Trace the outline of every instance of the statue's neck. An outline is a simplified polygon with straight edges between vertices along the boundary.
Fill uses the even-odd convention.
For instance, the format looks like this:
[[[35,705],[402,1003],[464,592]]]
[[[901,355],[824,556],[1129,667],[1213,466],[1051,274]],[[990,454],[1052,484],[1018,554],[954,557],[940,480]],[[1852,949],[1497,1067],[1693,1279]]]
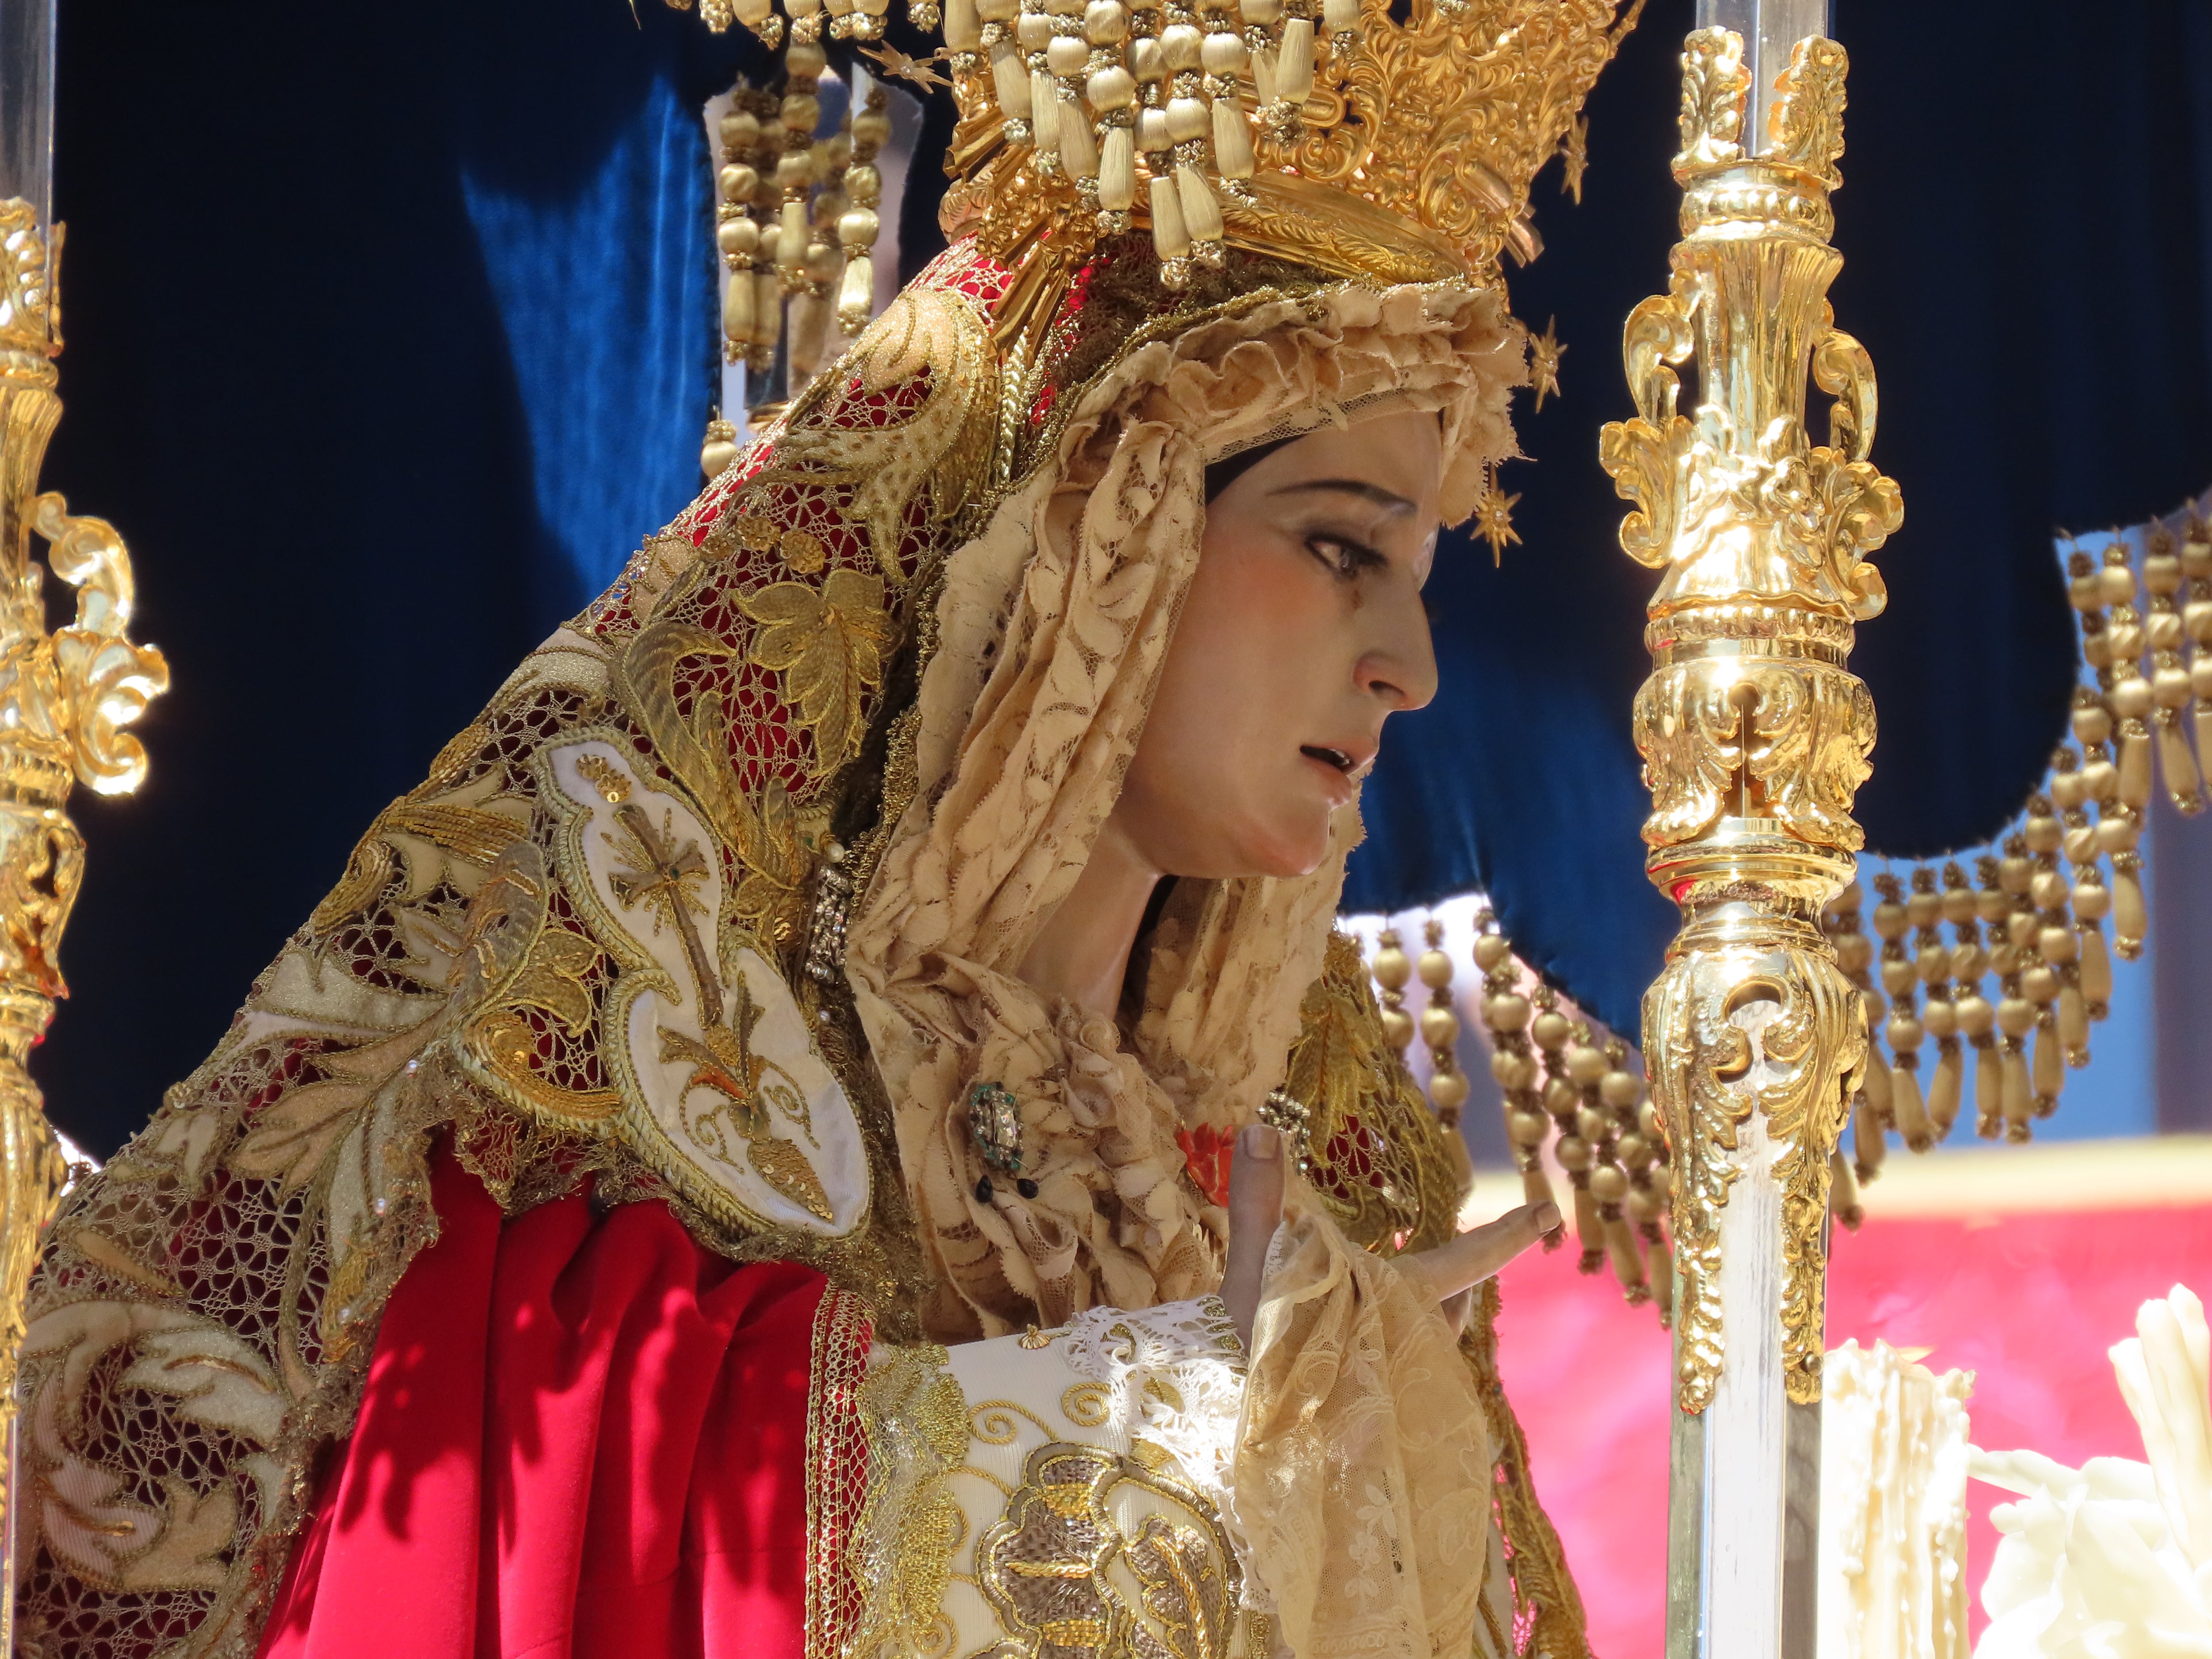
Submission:
[[[1132,952],[1162,872],[1139,851],[1116,817],[1109,816],[1076,884],[1048,921],[1019,968],[1019,977],[1049,1000],[1068,1000],[1088,1012],[1113,1019],[1121,1004]]]

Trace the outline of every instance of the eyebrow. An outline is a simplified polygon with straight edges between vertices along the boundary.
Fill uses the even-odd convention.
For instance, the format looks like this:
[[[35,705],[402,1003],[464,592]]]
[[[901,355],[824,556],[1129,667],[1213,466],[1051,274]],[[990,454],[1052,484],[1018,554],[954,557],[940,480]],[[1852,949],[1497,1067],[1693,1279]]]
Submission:
[[[1276,495],[1297,493],[1324,492],[1343,493],[1359,496],[1394,514],[1410,514],[1417,510],[1417,504],[1413,501],[1374,483],[1354,479],[1318,479],[1298,482],[1280,486],[1270,493]]]

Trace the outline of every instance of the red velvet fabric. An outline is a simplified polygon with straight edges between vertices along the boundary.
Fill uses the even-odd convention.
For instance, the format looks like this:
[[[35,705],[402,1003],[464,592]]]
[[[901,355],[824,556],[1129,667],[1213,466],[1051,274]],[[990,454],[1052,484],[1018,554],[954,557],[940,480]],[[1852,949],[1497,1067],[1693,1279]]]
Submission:
[[[385,1310],[355,1431],[325,1477],[313,1527],[296,1551],[260,1645],[265,1659],[801,1659],[804,1636],[806,1423],[812,1328],[825,1284],[819,1273],[786,1263],[737,1267],[698,1248],[663,1206],[628,1204],[599,1217],[580,1194],[506,1219],[481,1184],[447,1156],[433,1173],[441,1236],[406,1273]]]

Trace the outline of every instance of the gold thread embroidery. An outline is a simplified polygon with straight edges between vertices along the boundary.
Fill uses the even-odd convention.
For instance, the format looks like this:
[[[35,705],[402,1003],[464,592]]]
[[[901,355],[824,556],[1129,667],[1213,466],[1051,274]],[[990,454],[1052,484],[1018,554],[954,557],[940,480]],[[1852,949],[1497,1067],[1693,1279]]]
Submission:
[[[856,1297],[832,1286],[824,1291],[811,1334],[805,1450],[807,1535],[805,1637],[805,1659],[837,1659],[861,1614],[864,1595],[853,1571],[852,1556],[867,1491],[867,1449],[859,1397],[870,1346],[870,1322],[866,1307]]]
[[[854,1659],[945,1649],[952,1635],[943,1607],[952,1555],[965,1536],[965,1522],[949,1484],[969,1444],[969,1409],[941,1346],[878,1349],[857,1396],[868,1447],[867,1488],[850,1559],[865,1598],[861,1616],[847,1650]]]
[[[1025,1461],[1023,1484],[977,1545],[977,1584],[1009,1639],[994,1655],[1103,1659],[1128,1652],[1155,1651],[1176,1659],[1226,1659],[1234,1627],[1242,1572],[1212,1505],[1194,1486],[1171,1474],[1098,1447],[1056,1441],[1034,1449]],[[1181,1513],[1182,1522],[1155,1510],[1139,1522],[1132,1538],[1115,1522],[1115,1489],[1125,1486]],[[1132,1607],[1108,1577],[1116,1559],[1126,1565],[1139,1587],[1139,1607]]]

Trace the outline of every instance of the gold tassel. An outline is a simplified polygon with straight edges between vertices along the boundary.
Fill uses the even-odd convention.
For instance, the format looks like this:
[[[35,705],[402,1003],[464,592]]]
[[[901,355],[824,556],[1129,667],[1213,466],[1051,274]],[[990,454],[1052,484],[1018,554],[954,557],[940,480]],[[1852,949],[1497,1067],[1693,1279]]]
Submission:
[[[1917,1152],[1927,1151],[1934,1143],[1914,1065],[1906,1063],[1909,1058],[1917,1062],[1917,1056],[1900,1055],[1891,1076],[1893,1108],[1896,1127],[1909,1148]]]
[[[1600,1271],[1604,1261],[1604,1240],[1602,1222],[1596,1199],[1585,1183],[1577,1182],[1574,1188],[1575,1225],[1581,1250],[1577,1269],[1586,1276]]]
[[[1887,1143],[1882,1117],[1873,1103],[1871,1089],[1863,1089],[1853,1112],[1853,1143],[1857,1178],[1863,1183],[1876,1179],[1886,1158]],[[1866,1070],[1868,1081],[1880,1074],[1887,1083],[1887,1067],[1878,1058],[1872,1060]]]
[[[2034,1045],[2032,1078],[2034,1095],[2034,1115],[2047,1118],[2055,1109],[2064,1085],[2065,1069],[2063,1046],[2055,1015],[2039,1021]]]
[[[2160,763],[2169,797],[2177,810],[2187,817],[2203,810],[2203,782],[2190,744],[2177,719],[2159,720],[2156,726]]]
[[[782,326],[782,297],[780,279],[772,267],[757,267],[752,277],[755,295],[753,341],[756,351],[772,352]]]
[[[2008,1139],[2015,1142],[2026,1142],[2032,1135],[2033,1094],[2026,1058],[2017,1046],[2007,1046],[2002,1055],[2002,1092],[2004,1122]]]
[[[1848,1231],[1856,1231],[1865,1218],[1851,1164],[1844,1158],[1840,1148],[1832,1151],[1830,1160],[1830,1213]]]
[[[1213,192],[1194,167],[1178,164],[1174,172],[1185,226],[1194,244],[1219,244],[1225,230],[1222,212]]]
[[[848,335],[859,333],[872,314],[874,298],[874,272],[871,253],[864,250],[850,252],[841,280],[836,307],[837,318],[841,329]]]
[[[1991,1140],[2000,1137],[2002,1131],[2002,1089],[2001,1054],[1994,1040],[1978,1045],[1976,1060],[1975,1099],[1977,1109],[1977,1135]]]
[[[1937,1060],[1927,1094],[1925,1110],[1933,1140],[1938,1142],[1947,1139],[1960,1111],[1964,1087],[1964,1059],[1955,1038],[1940,1044]]]
[[[2113,876],[2115,948],[2122,959],[2134,961],[2141,956],[2147,931],[2147,908],[2139,878],[2139,855],[2130,853],[2115,856]]]
[[[1191,251],[1191,238],[1186,227],[1174,177],[1154,176],[1149,184],[1155,252],[1163,262],[1185,260]]]
[[[1657,1224],[1647,1224],[1643,1230],[1648,1246],[1648,1271],[1653,1301],[1658,1310],[1662,1328],[1671,1328],[1674,1308],[1674,1277],[1670,1249]]]
[[[724,295],[723,325],[726,340],[740,353],[753,337],[755,326],[755,286],[750,270],[733,272]]]
[[[2120,729],[2118,772],[2120,800],[2139,813],[2148,805],[2152,787],[2152,744],[2148,730],[2141,720],[2123,720]]]
[[[1606,1217],[1603,1223],[1606,1252],[1626,1300],[1632,1304],[1640,1304],[1651,1297],[1632,1227],[1625,1217],[1616,1212]]]
[[[1252,178],[1256,165],[1247,118],[1239,102],[1233,96],[1217,99],[1212,106],[1212,137],[1217,168],[1224,179],[1243,179]]]
[[[1126,212],[1133,207],[1136,198],[1136,174],[1134,135],[1133,127],[1118,124],[1107,128],[1100,168],[1099,197],[1101,209],[1109,212]]]
[[[1890,1067],[1874,1042],[1873,1022],[1869,1020],[1869,1060],[1862,1086],[1877,1127],[1886,1130],[1897,1127],[1893,1096],[1893,1081]]]
[[[2056,1000],[2054,1018],[2058,1037],[2069,1065],[2078,1069],[2088,1063],[2089,1028],[2093,1007],[2103,1006],[2087,1001],[2084,985],[2063,984]],[[2085,942],[2094,939],[2096,943],[2095,957],[2101,962],[2105,961],[2101,934],[2092,933],[2083,934]],[[2106,997],[2110,995],[2110,970],[2107,963],[2105,972]],[[2086,964],[2082,978],[2087,979]]]
[[[1553,1201],[1554,1196],[1547,1172],[1539,1164],[1525,1168],[1522,1172],[1524,1192],[1524,1202],[1531,1206]]]
[[[1273,66],[1276,100],[1287,107],[1290,118],[1295,118],[1312,93],[1315,76],[1315,34],[1312,19],[1293,16],[1284,21],[1279,47]]]

